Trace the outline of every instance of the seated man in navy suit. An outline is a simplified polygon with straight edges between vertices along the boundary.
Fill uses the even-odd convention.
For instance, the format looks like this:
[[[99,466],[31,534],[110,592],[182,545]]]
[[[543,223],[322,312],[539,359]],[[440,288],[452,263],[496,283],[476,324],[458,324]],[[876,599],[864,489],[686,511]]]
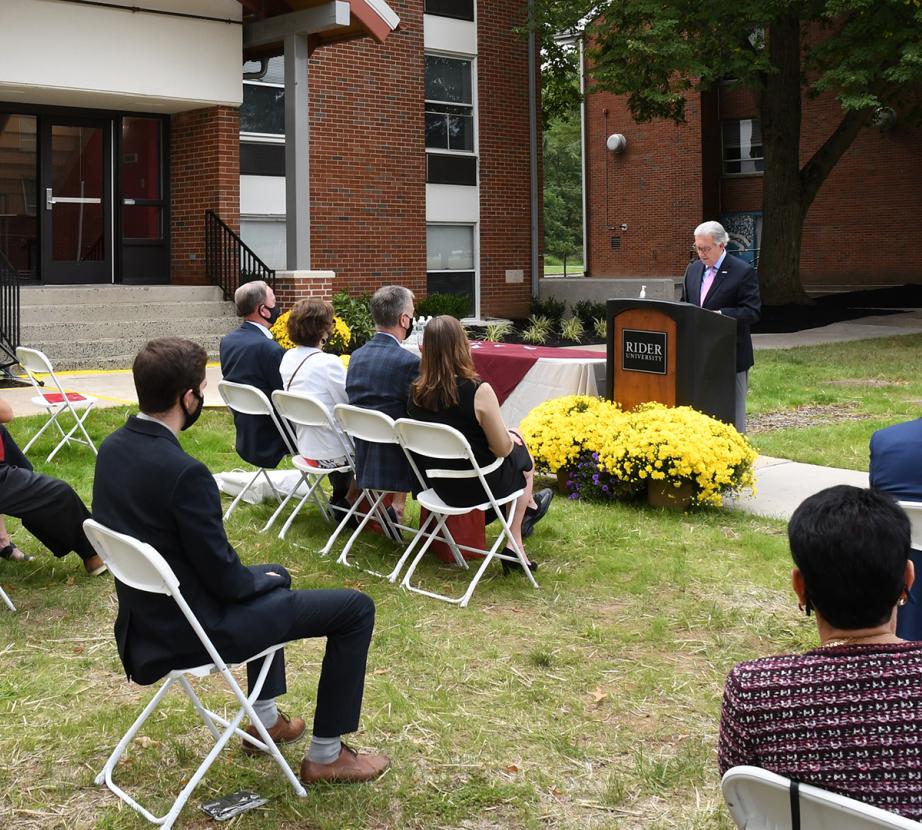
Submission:
[[[93,514],[102,524],[152,545],[170,565],[179,581],[183,595],[221,655],[229,662],[238,662],[274,644],[310,637],[327,637],[317,693],[312,742],[299,770],[303,781],[369,780],[381,774],[390,762],[384,755],[358,754],[341,743],[341,735],[358,729],[368,648],[374,625],[374,604],[368,596],[353,590],[291,590],[289,573],[279,564],[244,566],[225,535],[218,489],[207,467],[181,449],[177,434],[195,424],[204,400],[206,352],[200,345],[180,338],[150,340],[137,356],[132,368],[141,412],[105,439],[99,451],[93,494]],[[136,590],[116,581],[119,607],[114,629],[120,657],[129,678],[141,684],[154,683],[170,671],[211,661],[172,598]],[[279,713],[274,698],[286,691],[283,651],[276,654],[254,710],[277,743],[297,741],[305,733],[305,721]],[[247,666],[251,687],[258,673],[258,661]],[[256,755],[261,751],[245,741],[243,750]]]
[[[407,405],[411,383],[419,374],[420,356],[403,348],[401,344],[412,330],[414,315],[414,294],[403,286],[389,285],[378,289],[371,298],[371,311],[376,327],[375,337],[355,351],[350,359],[346,382],[346,392],[350,404],[382,412],[394,419],[407,417]],[[371,444],[358,440],[356,444],[357,482],[363,488],[397,493],[392,503],[398,519],[402,519],[407,492],[419,486],[401,448],[396,445]]]
[[[220,345],[220,360],[224,380],[255,386],[271,400],[272,391],[283,388],[279,368],[285,349],[275,341],[269,330],[280,314],[272,288],[262,281],[251,281],[240,286],[235,293],[234,299],[238,315],[244,319],[242,325],[222,338]],[[275,468],[287,452],[284,440],[269,417],[258,415],[249,415],[232,412],[236,428],[236,452],[246,461],[258,467]]]
[[[886,492],[899,501],[922,502],[922,418],[900,423],[874,432],[870,440],[869,480],[871,487]],[[908,592],[908,603],[898,609],[897,633],[901,638],[915,640],[922,639],[922,580],[917,579]],[[914,547],[911,551],[910,557],[918,573],[922,573],[922,553]]]
[[[736,319],[736,351],[735,428],[741,433],[746,433],[746,396],[748,389],[748,370],[754,363],[750,326],[759,320],[761,312],[761,301],[757,274],[751,265],[725,251],[729,236],[723,226],[714,220],[698,225],[694,232],[695,247],[699,260],[689,263],[686,269],[683,282],[682,300]]]

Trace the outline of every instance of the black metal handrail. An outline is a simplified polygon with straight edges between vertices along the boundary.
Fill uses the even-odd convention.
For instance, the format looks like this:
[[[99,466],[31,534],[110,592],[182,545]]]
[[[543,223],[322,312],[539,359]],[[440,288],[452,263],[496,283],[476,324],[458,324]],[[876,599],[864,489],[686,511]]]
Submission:
[[[5,370],[18,362],[14,351],[20,344],[20,325],[21,321],[20,306],[20,293],[21,287],[18,273],[4,255],[0,252],[0,370]]]
[[[221,288],[226,300],[232,299],[236,290],[241,284],[256,280],[263,280],[274,289],[275,285],[275,270],[270,268],[242,241],[238,235],[211,210],[205,210],[205,270],[210,281]]]

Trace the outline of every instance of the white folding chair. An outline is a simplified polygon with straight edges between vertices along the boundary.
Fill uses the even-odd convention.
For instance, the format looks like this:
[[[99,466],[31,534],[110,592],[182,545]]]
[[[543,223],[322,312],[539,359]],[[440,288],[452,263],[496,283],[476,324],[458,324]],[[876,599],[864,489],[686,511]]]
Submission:
[[[336,435],[341,446],[342,456],[346,461],[345,465],[329,468],[322,468],[310,463],[305,457],[297,453],[292,456],[292,462],[296,469],[313,479],[307,491],[294,508],[279,534],[279,538],[284,538],[297,515],[309,498],[319,499],[321,503],[321,512],[327,520],[334,518],[337,510],[319,488],[320,483],[331,473],[354,473],[353,447],[341,434],[334,423],[331,414],[322,402],[304,393],[277,390],[272,393],[272,401],[275,409],[289,428],[292,444],[297,444],[297,426],[327,430]],[[291,496],[276,511],[280,513]],[[269,524],[275,519],[274,515]]]
[[[491,470],[479,467],[467,439],[457,430],[447,425],[417,421],[412,419],[398,419],[395,423],[396,434],[407,453],[433,460],[433,465],[440,460],[462,460],[471,466],[469,470],[425,468],[427,478],[467,478],[472,484],[479,483],[488,497],[486,501],[472,507],[455,507],[447,505],[432,488],[421,491],[416,498],[419,504],[429,510],[430,515],[420,530],[420,536],[427,535],[426,541],[421,547],[404,575],[401,586],[411,591],[466,607],[480,579],[494,557],[518,562],[533,586],[538,587],[523,551],[515,541],[509,523],[514,504],[524,491],[520,489],[498,499],[492,492],[483,474]],[[483,512],[492,508],[502,528],[489,550],[476,550],[466,546],[458,547],[485,555],[462,596],[457,598],[425,590],[411,584],[413,573],[438,532],[442,529],[450,516],[461,515],[478,510]],[[516,553],[515,558],[498,553],[504,542]],[[434,530],[427,534],[428,526],[434,519],[436,523]]]
[[[242,414],[264,416],[270,419],[281,436],[288,453],[292,458],[297,455],[290,435],[280,422],[270,401],[262,391],[251,385],[222,380],[218,384],[218,390],[226,405],[232,410]],[[264,532],[269,529],[302,482],[310,489],[313,483],[309,475],[300,469],[300,481],[286,493],[284,500],[265,468],[260,467],[237,495],[225,513],[222,519],[227,520],[243,497],[262,475],[265,478],[280,505],[260,531]],[[318,501],[318,505],[323,512],[323,507]]]
[[[727,771],[723,777],[721,786],[726,803],[734,821],[741,830],[789,830],[793,827],[801,827],[807,830],[872,830],[876,828],[920,828],[918,822],[838,794],[805,784],[795,784],[789,779],[763,769],[751,766],[737,766]]]
[[[9,609],[14,612],[17,610],[8,595],[0,585],[0,598]]]
[[[32,405],[44,408],[49,416],[47,421],[25,446],[22,452],[27,453],[36,440],[52,425],[56,427],[62,437],[60,441],[45,460],[50,461],[63,446],[72,442],[87,445],[97,454],[96,447],[85,429],[84,422],[97,403],[96,398],[78,393],[66,392],[54,372],[48,357],[41,351],[20,346],[16,350],[17,359],[24,369],[37,393],[31,400]],[[73,417],[74,424],[66,434],[59,419],[66,413]],[[44,389],[36,375],[45,374],[53,389]],[[73,436],[78,430],[82,433],[83,438]],[[78,410],[82,410],[82,416],[78,414]]]
[[[352,441],[361,440],[371,443],[400,446],[395,430],[393,419],[384,413],[347,404],[338,404],[334,409],[334,415],[344,432]],[[415,543],[421,530],[392,521],[382,505],[387,491],[364,490],[322,551],[324,555],[330,551],[343,527],[357,511],[360,504],[371,503],[370,507],[350,537],[337,560],[339,564],[352,567],[348,557],[350,549],[368,522],[375,516],[391,540],[400,541],[399,531],[407,532]],[[376,571],[365,569],[369,573],[386,578],[393,583],[407,558],[407,550],[412,550],[412,542],[389,574],[383,574]],[[463,564],[464,560],[446,528],[445,539],[451,546],[456,558]]]
[[[914,550],[922,551],[922,502],[906,501],[899,501],[898,504],[907,514],[910,520],[911,526],[911,545]],[[916,579],[922,579],[922,574],[916,573]]]
[[[230,738],[237,735],[268,753],[281,769],[298,795],[304,797],[306,792],[254,711],[252,704],[257,699],[276,653],[284,647],[284,643],[272,646],[244,661],[263,660],[257,681],[249,696],[244,693],[182,595],[179,582],[169,565],[153,547],[130,536],[113,531],[89,518],[83,526],[89,540],[117,580],[137,590],[166,595],[174,600],[213,662],[199,666],[171,671],[163,684],[120,741],[95,780],[96,785],[105,783],[111,791],[152,823],[170,829],[193,791]],[[180,792],[169,810],[162,817],[155,816],[114,783],[112,776],[121,756],[170,689],[177,684],[184,691],[214,739],[214,745]],[[239,704],[239,708],[230,720],[206,708],[193,689],[188,677],[199,678],[216,673],[220,674]],[[245,714],[257,731],[260,741],[238,727]]]

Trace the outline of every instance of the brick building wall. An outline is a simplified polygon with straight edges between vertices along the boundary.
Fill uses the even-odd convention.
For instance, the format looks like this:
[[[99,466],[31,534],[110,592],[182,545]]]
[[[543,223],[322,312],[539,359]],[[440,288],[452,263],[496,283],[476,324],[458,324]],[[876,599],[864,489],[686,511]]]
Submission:
[[[171,119],[170,144],[171,234],[171,282],[175,284],[207,284],[204,268],[204,211],[210,208],[235,231],[239,230],[239,114],[236,109],[227,107],[212,107],[173,115]]]
[[[636,126],[629,118],[624,99],[605,94],[590,95],[587,101],[587,144],[590,247],[589,268],[592,276],[680,275],[688,256],[688,232],[698,222],[727,213],[762,210],[762,174],[722,177],[719,119],[758,118],[758,112],[750,92],[723,86],[714,94],[718,107],[701,119],[698,107],[708,110],[707,96],[689,95],[688,124],[680,126],[661,121]],[[891,130],[864,129],[824,182],[806,217],[801,255],[801,277],[808,290],[854,290],[865,286],[922,282],[922,249],[904,229],[904,218],[922,213],[922,129],[898,122]],[[801,163],[805,162],[833,130],[840,119],[839,106],[830,96],[803,100]],[[638,244],[629,239],[634,228],[623,234],[621,252],[606,251],[605,234],[618,234],[606,226],[631,221],[627,216],[642,205],[645,217],[653,217],[651,237]],[[612,157],[605,151],[601,111],[608,107],[611,132],[624,132],[630,145],[623,157]],[[604,185],[607,163],[611,195],[608,220],[605,212]],[[637,144],[641,163],[628,163]],[[654,253],[676,251],[671,261],[665,253],[654,259]],[[717,182],[717,200],[707,195]]]
[[[592,277],[681,276],[688,261],[692,230],[700,221],[704,196],[702,183],[705,161],[702,155],[702,104],[699,96],[688,96],[687,123],[678,125],[668,122],[634,123],[627,107],[626,98],[605,93],[587,95],[585,133],[587,212],[587,272]],[[621,132],[627,139],[626,151],[615,155],[606,148],[607,136]]]
[[[480,228],[481,310],[484,315],[520,318],[528,316],[531,297],[531,210],[528,77],[528,42],[526,36],[513,31],[523,23],[523,4],[512,0],[478,3],[478,55],[480,154]],[[523,282],[506,282],[506,270],[523,271]],[[540,222],[543,201],[538,193],[539,241],[544,239]],[[539,139],[539,183],[541,143]]]
[[[369,292],[386,283],[402,283],[421,296],[426,290],[426,252],[423,35],[422,2],[391,2],[391,6],[401,19],[401,27],[381,44],[365,39],[322,48],[313,53],[309,65],[311,216],[311,267],[336,272],[334,291]]]

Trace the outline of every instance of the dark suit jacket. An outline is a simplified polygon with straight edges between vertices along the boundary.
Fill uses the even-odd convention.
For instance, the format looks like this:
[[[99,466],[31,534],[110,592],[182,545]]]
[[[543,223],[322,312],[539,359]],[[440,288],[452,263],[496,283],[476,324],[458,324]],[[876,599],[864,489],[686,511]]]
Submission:
[[[152,545],[168,562],[179,580],[181,592],[225,660],[240,661],[281,640],[295,611],[288,573],[279,565],[244,566],[225,535],[218,489],[208,467],[184,452],[175,437],[164,425],[132,417],[100,445],[93,490],[93,516],[104,525]],[[139,591],[116,582],[119,605],[115,631],[119,654],[128,676],[140,684],[153,683],[169,671],[211,661],[172,598]],[[281,573],[281,578],[267,575],[268,569]]]
[[[760,320],[761,302],[757,274],[751,265],[728,253],[721,264],[705,299],[704,308],[716,311],[737,321],[736,340],[736,372],[747,371],[754,364],[750,326]],[[683,282],[682,301],[700,306],[700,290],[706,267],[699,259],[690,263],[686,269]]]
[[[870,486],[889,493],[900,500],[922,502],[922,418],[908,422],[900,423],[880,430],[874,433],[870,442]]]
[[[358,349],[350,358],[346,382],[346,391],[350,404],[383,412],[395,420],[407,416],[407,404],[411,383],[419,374],[419,357],[400,346],[394,338],[387,334],[377,333],[374,338]],[[379,445],[356,441],[356,462],[359,486],[372,489],[402,492],[418,489],[418,484],[402,450],[396,445]]]
[[[251,385],[259,389],[271,400],[271,392],[283,388],[279,368],[285,350],[275,340],[268,338],[252,324],[245,322],[239,328],[226,335],[220,342],[220,361],[223,378],[229,381]],[[236,452],[246,461],[256,466],[275,468],[288,451],[277,429],[268,417],[256,415],[248,415],[232,412],[236,428]]]

